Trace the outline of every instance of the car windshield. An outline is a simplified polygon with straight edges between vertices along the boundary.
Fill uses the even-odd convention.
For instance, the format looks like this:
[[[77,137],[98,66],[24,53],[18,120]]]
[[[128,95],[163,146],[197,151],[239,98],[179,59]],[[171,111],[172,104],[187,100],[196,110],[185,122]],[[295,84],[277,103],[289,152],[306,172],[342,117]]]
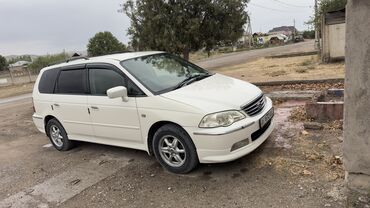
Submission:
[[[121,65],[139,81],[154,94],[159,94],[173,90],[183,86],[190,83],[187,81],[192,81],[193,78],[200,77],[204,78],[211,75],[209,72],[177,56],[169,54],[164,53],[162,54],[157,54],[125,60],[121,62]],[[194,81],[201,80],[199,79],[194,79]]]

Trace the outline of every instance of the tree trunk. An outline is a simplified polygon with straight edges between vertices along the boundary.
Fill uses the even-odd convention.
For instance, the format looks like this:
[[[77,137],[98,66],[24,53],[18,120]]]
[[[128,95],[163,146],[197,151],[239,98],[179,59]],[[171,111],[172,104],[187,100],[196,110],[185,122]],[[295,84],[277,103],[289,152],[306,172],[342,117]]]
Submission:
[[[187,60],[189,60],[189,54],[190,52],[188,48],[184,48],[183,51],[183,58]]]

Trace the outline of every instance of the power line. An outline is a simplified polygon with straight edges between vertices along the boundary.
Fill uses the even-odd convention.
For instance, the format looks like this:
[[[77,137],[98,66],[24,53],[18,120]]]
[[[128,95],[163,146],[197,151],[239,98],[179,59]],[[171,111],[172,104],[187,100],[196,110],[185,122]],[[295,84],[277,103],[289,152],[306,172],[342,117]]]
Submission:
[[[262,8],[273,11],[286,13],[291,11],[287,11],[275,9],[271,8],[256,4],[250,2],[249,4],[254,6]]]
[[[279,3],[285,5],[293,7],[306,8],[308,8],[312,6],[308,6],[296,5],[288,3],[278,0],[272,0]]]

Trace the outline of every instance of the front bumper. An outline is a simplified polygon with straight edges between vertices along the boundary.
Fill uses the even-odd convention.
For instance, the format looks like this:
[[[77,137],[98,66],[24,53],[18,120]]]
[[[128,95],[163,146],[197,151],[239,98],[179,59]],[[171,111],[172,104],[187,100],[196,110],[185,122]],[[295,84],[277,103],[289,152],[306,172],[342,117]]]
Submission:
[[[263,111],[259,115],[239,121],[228,127],[223,127],[211,129],[204,129],[198,128],[190,129],[186,129],[190,134],[196,147],[199,160],[202,163],[215,163],[226,162],[234,160],[244,156],[255,150],[257,148],[267,139],[274,129],[274,121],[273,117],[270,124],[258,138],[252,141],[252,134],[259,130],[260,130],[259,121],[272,107],[272,101],[268,98],[266,105]],[[238,149],[232,150],[233,145],[244,140],[248,140],[248,144]]]

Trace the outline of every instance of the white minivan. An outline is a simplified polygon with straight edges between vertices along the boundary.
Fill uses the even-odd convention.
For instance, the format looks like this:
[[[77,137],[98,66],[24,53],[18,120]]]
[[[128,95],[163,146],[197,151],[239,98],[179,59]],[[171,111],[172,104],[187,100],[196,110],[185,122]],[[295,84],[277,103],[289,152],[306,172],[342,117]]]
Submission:
[[[188,173],[199,163],[217,163],[235,160],[253,151],[267,139],[275,127],[273,121],[274,112],[271,100],[263,94],[261,90],[250,83],[215,73],[209,72],[177,56],[162,52],[131,52],[90,58],[82,58],[42,69],[36,81],[33,91],[34,114],[33,120],[37,128],[46,134],[55,148],[61,151],[66,151],[73,147],[74,141],[84,141],[143,150],[156,157],[160,164],[169,171],[176,173]]]

